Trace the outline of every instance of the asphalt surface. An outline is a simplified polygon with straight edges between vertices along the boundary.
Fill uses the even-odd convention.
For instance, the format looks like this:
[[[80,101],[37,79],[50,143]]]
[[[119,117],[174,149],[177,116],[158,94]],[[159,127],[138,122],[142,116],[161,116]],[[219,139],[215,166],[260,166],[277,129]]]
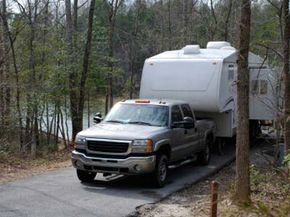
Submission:
[[[216,172],[234,159],[234,148],[227,148],[223,156],[213,155],[209,166],[199,166],[193,163],[188,164],[178,168],[170,170],[167,185],[161,189],[157,189],[150,186],[150,180],[145,177],[111,177],[103,178],[102,174],[98,174],[94,183],[88,184],[83,184],[79,182],[75,174],[75,170],[71,167],[28,178],[24,180],[14,182],[8,184],[0,185],[0,217],[97,217],[114,217],[125,216],[134,213],[136,207],[144,204],[156,202],[174,192],[190,185]]]

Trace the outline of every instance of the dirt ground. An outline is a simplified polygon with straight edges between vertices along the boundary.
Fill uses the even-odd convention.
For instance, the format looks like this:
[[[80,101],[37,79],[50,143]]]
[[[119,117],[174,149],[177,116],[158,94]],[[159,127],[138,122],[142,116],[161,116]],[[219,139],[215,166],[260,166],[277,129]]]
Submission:
[[[246,206],[239,207],[233,204],[231,197],[234,188],[235,168],[235,163],[229,165],[213,176],[190,187],[173,194],[167,198],[155,204],[151,204],[142,206],[137,209],[136,216],[141,217],[190,217],[195,216],[202,217],[206,217],[210,216],[210,201],[211,197],[210,192],[210,185],[213,180],[217,181],[219,183],[218,216],[228,217],[245,216],[265,216],[282,217],[290,216],[290,181],[289,177],[286,177],[283,171],[276,168],[273,168],[272,163],[273,158],[266,153],[271,153],[272,148],[268,145],[259,145],[258,147],[254,147],[251,154],[251,197],[252,203]]]
[[[11,155],[0,155],[0,184],[1,184],[21,179],[31,176],[40,174],[60,168],[71,166],[70,156],[71,150],[63,150],[57,152],[48,154],[43,157],[39,157],[35,159],[32,159],[28,157],[22,157]]]

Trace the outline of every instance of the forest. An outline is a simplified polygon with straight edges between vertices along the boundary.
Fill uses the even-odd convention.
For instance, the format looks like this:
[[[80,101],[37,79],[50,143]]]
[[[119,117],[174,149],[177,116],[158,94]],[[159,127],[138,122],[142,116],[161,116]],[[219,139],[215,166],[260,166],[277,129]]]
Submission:
[[[0,9],[0,146],[0,151],[26,153],[34,156],[43,149],[55,150],[58,146],[58,140],[60,137],[67,148],[75,136],[84,127],[84,119],[90,119],[93,113],[99,111],[107,113],[117,99],[137,98],[142,70],[145,59],[163,51],[179,49],[189,44],[198,44],[204,48],[208,41],[229,41],[234,47],[238,47],[241,0],[81,0],[2,0]],[[282,1],[274,0],[254,0],[251,6],[252,12],[250,50],[264,58],[277,73],[281,73],[283,69],[283,53],[284,25]]]

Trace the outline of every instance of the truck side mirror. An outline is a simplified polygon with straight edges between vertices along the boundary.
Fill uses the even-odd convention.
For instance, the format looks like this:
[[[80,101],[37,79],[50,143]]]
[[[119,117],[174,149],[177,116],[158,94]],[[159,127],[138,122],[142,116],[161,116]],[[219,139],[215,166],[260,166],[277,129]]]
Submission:
[[[183,121],[184,125],[184,128],[188,129],[195,128],[195,123],[193,118],[191,117],[185,116],[187,117],[184,117]]]
[[[184,117],[183,121],[175,122],[172,123],[171,128],[183,128],[188,129],[195,128],[195,123],[193,118],[189,117]]]
[[[98,124],[99,123],[103,120],[102,115],[100,112],[98,112],[94,115],[93,119],[94,123]]]

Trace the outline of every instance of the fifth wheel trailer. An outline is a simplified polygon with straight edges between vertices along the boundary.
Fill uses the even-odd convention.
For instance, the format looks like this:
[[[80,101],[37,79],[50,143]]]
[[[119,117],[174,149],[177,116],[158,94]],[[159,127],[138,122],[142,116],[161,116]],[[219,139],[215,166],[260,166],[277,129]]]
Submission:
[[[144,64],[141,82],[140,93],[140,98],[159,99],[174,99],[188,101],[196,113],[196,118],[211,118],[216,122],[217,128],[216,136],[228,138],[234,136],[236,132],[236,110],[237,94],[236,90],[237,72],[237,65],[238,51],[227,42],[219,41],[208,42],[206,49],[200,49],[199,45],[187,45],[183,49],[164,52],[147,59]],[[277,104],[274,92],[274,78],[271,70],[262,58],[250,52],[249,54],[250,84],[250,117],[251,123],[257,123],[261,120],[273,120],[275,117],[275,105]]]

